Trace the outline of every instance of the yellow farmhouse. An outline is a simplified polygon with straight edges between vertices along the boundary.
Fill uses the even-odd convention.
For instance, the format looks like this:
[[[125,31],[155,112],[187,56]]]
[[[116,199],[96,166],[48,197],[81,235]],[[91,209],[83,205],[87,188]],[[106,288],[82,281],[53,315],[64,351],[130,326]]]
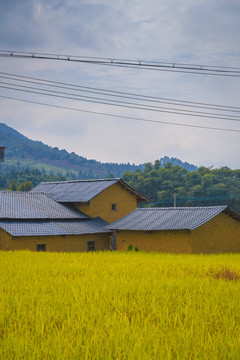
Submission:
[[[58,202],[58,203],[70,205],[76,208],[85,214],[91,217],[100,217],[106,221],[111,223],[119,219],[134,210],[139,202],[148,202],[149,199],[128,185],[121,179],[102,179],[98,180],[81,180],[71,181],[49,182],[43,182],[30,191],[33,192],[42,192],[50,194],[51,198]]]
[[[0,250],[14,250],[25,249],[41,251],[84,251],[105,250],[110,248],[116,248],[114,238],[111,230],[106,229],[108,223],[115,221],[135,209],[138,202],[149,200],[144,196],[129,186],[122,179],[105,179],[103,180],[75,181],[41,183],[30,192],[18,192],[0,191]]]
[[[178,253],[207,253],[230,252],[240,252],[240,215],[231,210],[226,206],[211,206],[207,207],[193,207],[171,208],[140,208],[135,210],[121,219],[107,226],[108,229],[116,232],[116,247],[120,250],[125,250],[130,246],[135,246],[138,250]]]
[[[171,208],[137,208],[138,203],[150,201],[149,199],[128,185],[121,179],[104,179],[98,180],[51,182],[41,183],[29,192],[20,192],[0,191],[0,250],[15,250],[28,249],[34,251],[62,251],[60,252],[107,250],[112,249],[127,250],[129,246],[136,246],[139,250],[178,253],[206,253],[229,252],[240,252],[240,215],[231,210],[226,206]]]

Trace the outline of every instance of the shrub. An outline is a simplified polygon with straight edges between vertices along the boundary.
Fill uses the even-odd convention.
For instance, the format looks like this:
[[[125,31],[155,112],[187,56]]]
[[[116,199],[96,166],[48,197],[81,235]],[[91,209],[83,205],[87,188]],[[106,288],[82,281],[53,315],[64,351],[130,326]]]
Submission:
[[[138,251],[138,248],[133,245],[129,245],[127,251]]]

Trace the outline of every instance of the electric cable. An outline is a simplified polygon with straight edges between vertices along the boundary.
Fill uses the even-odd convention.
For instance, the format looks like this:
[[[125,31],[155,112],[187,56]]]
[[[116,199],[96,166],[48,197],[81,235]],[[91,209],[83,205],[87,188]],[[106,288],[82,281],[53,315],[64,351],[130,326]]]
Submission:
[[[94,88],[89,88],[95,91],[87,90],[87,93],[101,94],[104,98],[83,95],[79,95],[74,93],[65,92],[36,87],[27,86],[25,85],[15,84],[15,81],[34,84],[41,85],[39,86],[58,88],[76,91],[77,90],[83,92],[86,88],[81,86],[68,84],[68,86],[56,85],[57,82],[46,80],[26,77],[18,75],[0,72],[0,77],[13,81],[13,84],[8,82],[0,81],[0,87],[11,90],[24,91],[24,89],[32,89],[24,92],[35,94],[40,94],[40,95],[60,97],[73,100],[93,102],[106,105],[118,106],[140,110],[159,111],[168,111],[171,113],[176,113],[180,115],[189,115],[196,116],[198,115],[202,117],[214,119],[240,121],[239,116],[231,114],[228,112],[240,112],[240,108],[234,107],[226,107],[209,104],[211,106],[194,105],[193,107],[190,103],[189,107],[199,108],[203,109],[223,111],[228,111],[227,115],[213,112],[207,112],[183,109],[152,105],[133,102],[121,101],[113,99],[111,98],[115,97],[119,98],[118,92],[114,91],[113,94],[110,90],[106,90]],[[143,98],[145,102],[152,102],[152,97],[141,95],[137,97],[136,96],[129,96],[129,93],[119,92],[126,95],[121,95],[121,98],[128,99],[134,99],[141,102]],[[154,104],[158,103],[162,103],[170,105],[187,107],[188,106],[184,100],[183,105],[178,99],[178,102],[161,101],[153,100]],[[4,85],[10,85],[10,86],[2,86]],[[31,91],[36,90],[38,91]]]
[[[50,93],[46,93],[42,91],[36,91],[11,87],[7,86],[0,85],[0,88],[8,89],[9,90],[13,90],[30,93],[31,94],[35,94],[48,96],[67,99],[87,102],[100,104],[105,105],[118,106],[116,107],[129,108],[139,110],[144,110],[156,112],[163,112],[172,114],[183,115],[205,118],[210,119],[214,119],[236,121],[240,121],[240,117],[235,115],[222,116],[222,114],[210,113],[195,111],[176,109],[164,107],[153,107],[155,108],[144,107],[149,105],[137,106],[132,106],[137,104],[124,102],[120,101],[112,103],[108,102],[103,99],[88,97],[85,96],[84,98],[70,96],[58,95],[64,93],[55,91],[47,90],[52,92]],[[27,87],[33,89],[37,89],[39,88]]]
[[[236,129],[222,128],[220,128],[205,126],[189,124],[177,123],[158,120],[148,119],[144,118],[140,118],[129,116],[120,115],[107,113],[88,110],[84,110],[82,109],[64,106],[50,104],[36,101],[32,101],[24,99],[21,99],[13,97],[0,95],[1,98],[12,100],[40,105],[42,105],[50,107],[76,111],[81,112],[111,117],[125,119],[133,120],[143,122],[171,125],[183,127],[197,128],[200,129],[214,130],[218,131],[235,132],[240,133],[240,130]]]
[[[5,78],[13,80],[32,83],[36,84],[43,85],[71,90],[83,91],[93,93],[114,97],[114,96],[133,99],[141,101],[142,100],[149,102],[154,102],[163,103],[181,106],[195,107],[200,108],[204,108],[214,110],[228,111],[235,112],[240,112],[240,107],[223,105],[189,101],[166,98],[125,92],[89,87],[79,85],[60,82],[53,81],[49,80],[30,77],[19,75],[0,72],[0,74],[9,75],[9,76],[0,75],[0,78]]]
[[[83,56],[67,55],[55,54],[51,54],[32,52],[15,51],[4,50],[0,50],[0,57],[5,57],[26,58],[46,60],[69,61],[81,63],[106,66],[141,69],[148,70],[156,71],[161,71],[176,72],[190,74],[213,75],[217,76],[240,77],[240,68],[238,67],[203,65],[183,64],[175,62],[166,62],[154,61],[119,59],[111,58],[89,57]]]

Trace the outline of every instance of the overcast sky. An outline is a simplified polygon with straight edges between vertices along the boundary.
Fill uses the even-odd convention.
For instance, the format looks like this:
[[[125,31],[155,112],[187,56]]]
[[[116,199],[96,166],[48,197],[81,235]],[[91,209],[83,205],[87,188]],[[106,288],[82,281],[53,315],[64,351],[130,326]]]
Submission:
[[[88,57],[102,57],[112,59],[123,59],[217,66],[234,67],[240,66],[240,0],[115,0],[1,0],[0,9],[0,49],[52,54],[63,54]],[[139,163],[153,161],[164,156],[175,157],[193,164],[218,167],[225,166],[240,168],[240,132],[233,132],[178,126],[167,123],[177,123],[189,125],[240,130],[240,123],[236,121],[196,117],[169,113],[126,108],[28,93],[0,87],[0,95],[77,109],[165,122],[166,123],[153,123],[52,107],[8,99],[0,97],[1,122],[7,124],[31,139],[41,141],[51,146],[104,162]],[[240,77],[229,77],[145,70],[138,68],[115,67],[50,60],[24,59],[12,57],[0,57],[0,71],[7,73],[84,86],[164,98],[210,104],[239,107]],[[0,82],[9,82],[5,78],[0,78]]]

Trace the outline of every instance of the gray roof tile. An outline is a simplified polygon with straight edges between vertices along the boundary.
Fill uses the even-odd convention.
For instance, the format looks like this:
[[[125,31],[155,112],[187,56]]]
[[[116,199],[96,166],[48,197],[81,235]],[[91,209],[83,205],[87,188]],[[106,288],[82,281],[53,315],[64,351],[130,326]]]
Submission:
[[[117,178],[113,179],[84,180],[67,181],[51,182],[43,182],[41,183],[31,190],[31,192],[42,192],[50,194],[51,198],[59,202],[88,202],[103,191],[114,184],[117,183],[125,187],[126,190],[132,193],[134,193],[138,200],[139,201],[149,201],[149,199],[145,196],[134,189],[127,184],[121,179]]]
[[[46,194],[40,193],[20,192],[0,191],[0,218],[3,219],[85,219],[90,217],[82,213],[76,209],[60,204],[47,196]]]
[[[107,233],[111,231],[105,228],[108,224],[108,223],[102,219],[98,217],[99,218],[94,218],[82,221],[76,221],[72,220],[68,221],[56,221],[55,224],[62,228],[65,231],[69,234],[88,234],[103,233]]]
[[[110,186],[118,182],[120,179],[102,179],[100,180],[81,180],[71,181],[49,182],[43,182],[36,186],[31,192],[42,192],[49,193],[53,199],[59,202],[87,202],[96,196],[104,190]]]
[[[46,236],[69,235],[95,234],[97,233],[107,233],[111,231],[106,228],[107,222],[99,218],[90,219],[85,220],[64,220],[60,221],[34,220],[0,220],[0,227],[11,235],[15,237],[26,236]]]
[[[119,230],[138,230],[142,231],[163,230],[192,230],[198,227],[211,219],[220,213],[227,209],[227,206],[212,206],[208,207],[193,207],[159,208],[139,208],[122,218],[111,224],[107,226],[108,229]]]

